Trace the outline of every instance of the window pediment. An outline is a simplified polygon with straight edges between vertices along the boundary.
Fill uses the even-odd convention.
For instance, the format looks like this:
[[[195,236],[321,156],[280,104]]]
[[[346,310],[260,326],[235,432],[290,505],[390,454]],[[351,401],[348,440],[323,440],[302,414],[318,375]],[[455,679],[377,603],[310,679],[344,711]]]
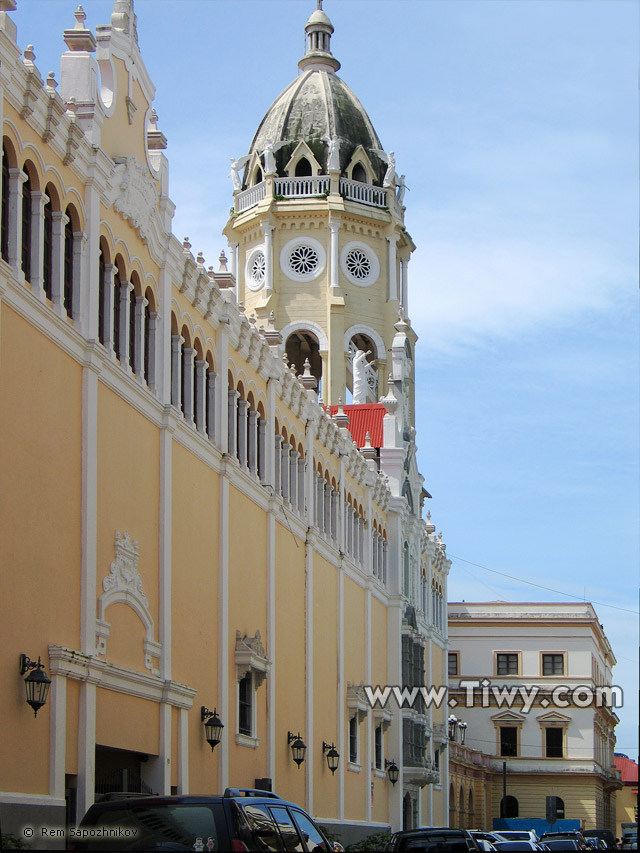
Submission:
[[[356,716],[359,723],[365,719],[371,706],[367,699],[363,684],[355,685],[348,683],[347,688],[347,707],[351,716]]]
[[[248,673],[253,673],[255,686],[257,688],[261,685],[269,671],[271,663],[267,656],[261,640],[260,630],[257,630],[254,636],[243,635],[238,629],[236,635],[235,657],[237,673],[237,680],[241,681]]]

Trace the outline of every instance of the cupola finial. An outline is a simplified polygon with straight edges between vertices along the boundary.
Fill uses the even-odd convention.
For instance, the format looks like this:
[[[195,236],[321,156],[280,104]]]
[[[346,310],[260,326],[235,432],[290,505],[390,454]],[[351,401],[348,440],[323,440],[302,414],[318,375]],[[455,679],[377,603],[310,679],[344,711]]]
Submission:
[[[331,35],[334,31],[331,21],[323,10],[322,5],[323,0],[317,0],[317,7],[307,22],[305,29],[307,37],[307,46],[305,55],[298,63],[299,69],[303,71],[312,70],[335,72],[340,68],[340,64],[331,53],[330,44]]]

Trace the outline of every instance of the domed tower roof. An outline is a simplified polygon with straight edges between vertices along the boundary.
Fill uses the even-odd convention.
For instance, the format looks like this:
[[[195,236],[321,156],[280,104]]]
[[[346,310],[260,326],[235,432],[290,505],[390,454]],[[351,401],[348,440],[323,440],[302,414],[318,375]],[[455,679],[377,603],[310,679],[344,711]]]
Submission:
[[[362,145],[367,152],[380,185],[386,168],[378,156],[370,153],[370,149],[382,149],[382,145],[364,108],[353,92],[335,73],[341,66],[330,51],[330,38],[334,29],[319,1],[317,10],[313,12],[305,27],[307,38],[307,51],[298,64],[302,73],[283,91],[270,107],[260,124],[252,142],[249,154],[262,153],[268,143],[285,143],[275,154],[278,175],[284,174],[284,168],[298,143],[303,140],[309,145],[323,172],[327,173],[328,159],[328,139],[338,136],[340,143],[340,170],[344,171],[358,145]]]

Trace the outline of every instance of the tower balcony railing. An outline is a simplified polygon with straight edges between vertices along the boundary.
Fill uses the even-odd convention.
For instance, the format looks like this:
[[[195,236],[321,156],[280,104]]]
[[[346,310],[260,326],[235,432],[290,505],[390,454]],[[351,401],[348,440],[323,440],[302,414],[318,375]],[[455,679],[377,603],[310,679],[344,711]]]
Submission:
[[[330,186],[330,176],[309,176],[307,177],[277,178],[274,182],[274,187],[276,196],[282,196],[286,198],[295,198],[314,197],[328,194]]]
[[[344,198],[350,200],[359,202],[368,205],[382,208],[387,207],[387,189],[377,187],[348,179],[340,178],[340,191]]]
[[[282,198],[311,198],[329,195],[330,189],[330,176],[310,176],[308,177],[276,178],[273,183],[275,197]],[[386,188],[382,188],[341,177],[339,186],[341,195],[346,199],[370,206],[381,208],[387,208],[390,202],[395,210],[400,216],[400,210],[394,193]],[[234,208],[236,213],[242,213],[256,205],[266,197],[266,180],[235,194]]]
[[[239,193],[235,197],[235,212],[241,213],[249,209],[257,204],[265,197],[266,191],[266,181],[261,182]]]

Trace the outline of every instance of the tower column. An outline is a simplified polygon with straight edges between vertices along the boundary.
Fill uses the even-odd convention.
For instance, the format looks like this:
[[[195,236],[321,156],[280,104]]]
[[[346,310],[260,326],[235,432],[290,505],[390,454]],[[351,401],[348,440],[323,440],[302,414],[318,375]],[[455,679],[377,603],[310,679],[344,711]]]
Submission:
[[[265,292],[270,293],[273,289],[273,257],[272,238],[273,226],[267,223],[261,222],[261,226],[263,231],[265,252],[265,267],[264,286]]]
[[[397,301],[398,297],[397,276],[397,261],[396,248],[398,239],[397,235],[393,235],[387,238],[388,244],[388,260],[389,272],[388,276],[389,286],[388,301]]]
[[[340,220],[332,217],[329,224],[330,232],[330,288],[339,288],[339,268],[338,264],[339,250],[339,238]]]
[[[401,294],[400,299],[407,315],[408,315],[408,270],[409,258],[402,258],[400,262],[401,274],[401,285],[400,292]]]

